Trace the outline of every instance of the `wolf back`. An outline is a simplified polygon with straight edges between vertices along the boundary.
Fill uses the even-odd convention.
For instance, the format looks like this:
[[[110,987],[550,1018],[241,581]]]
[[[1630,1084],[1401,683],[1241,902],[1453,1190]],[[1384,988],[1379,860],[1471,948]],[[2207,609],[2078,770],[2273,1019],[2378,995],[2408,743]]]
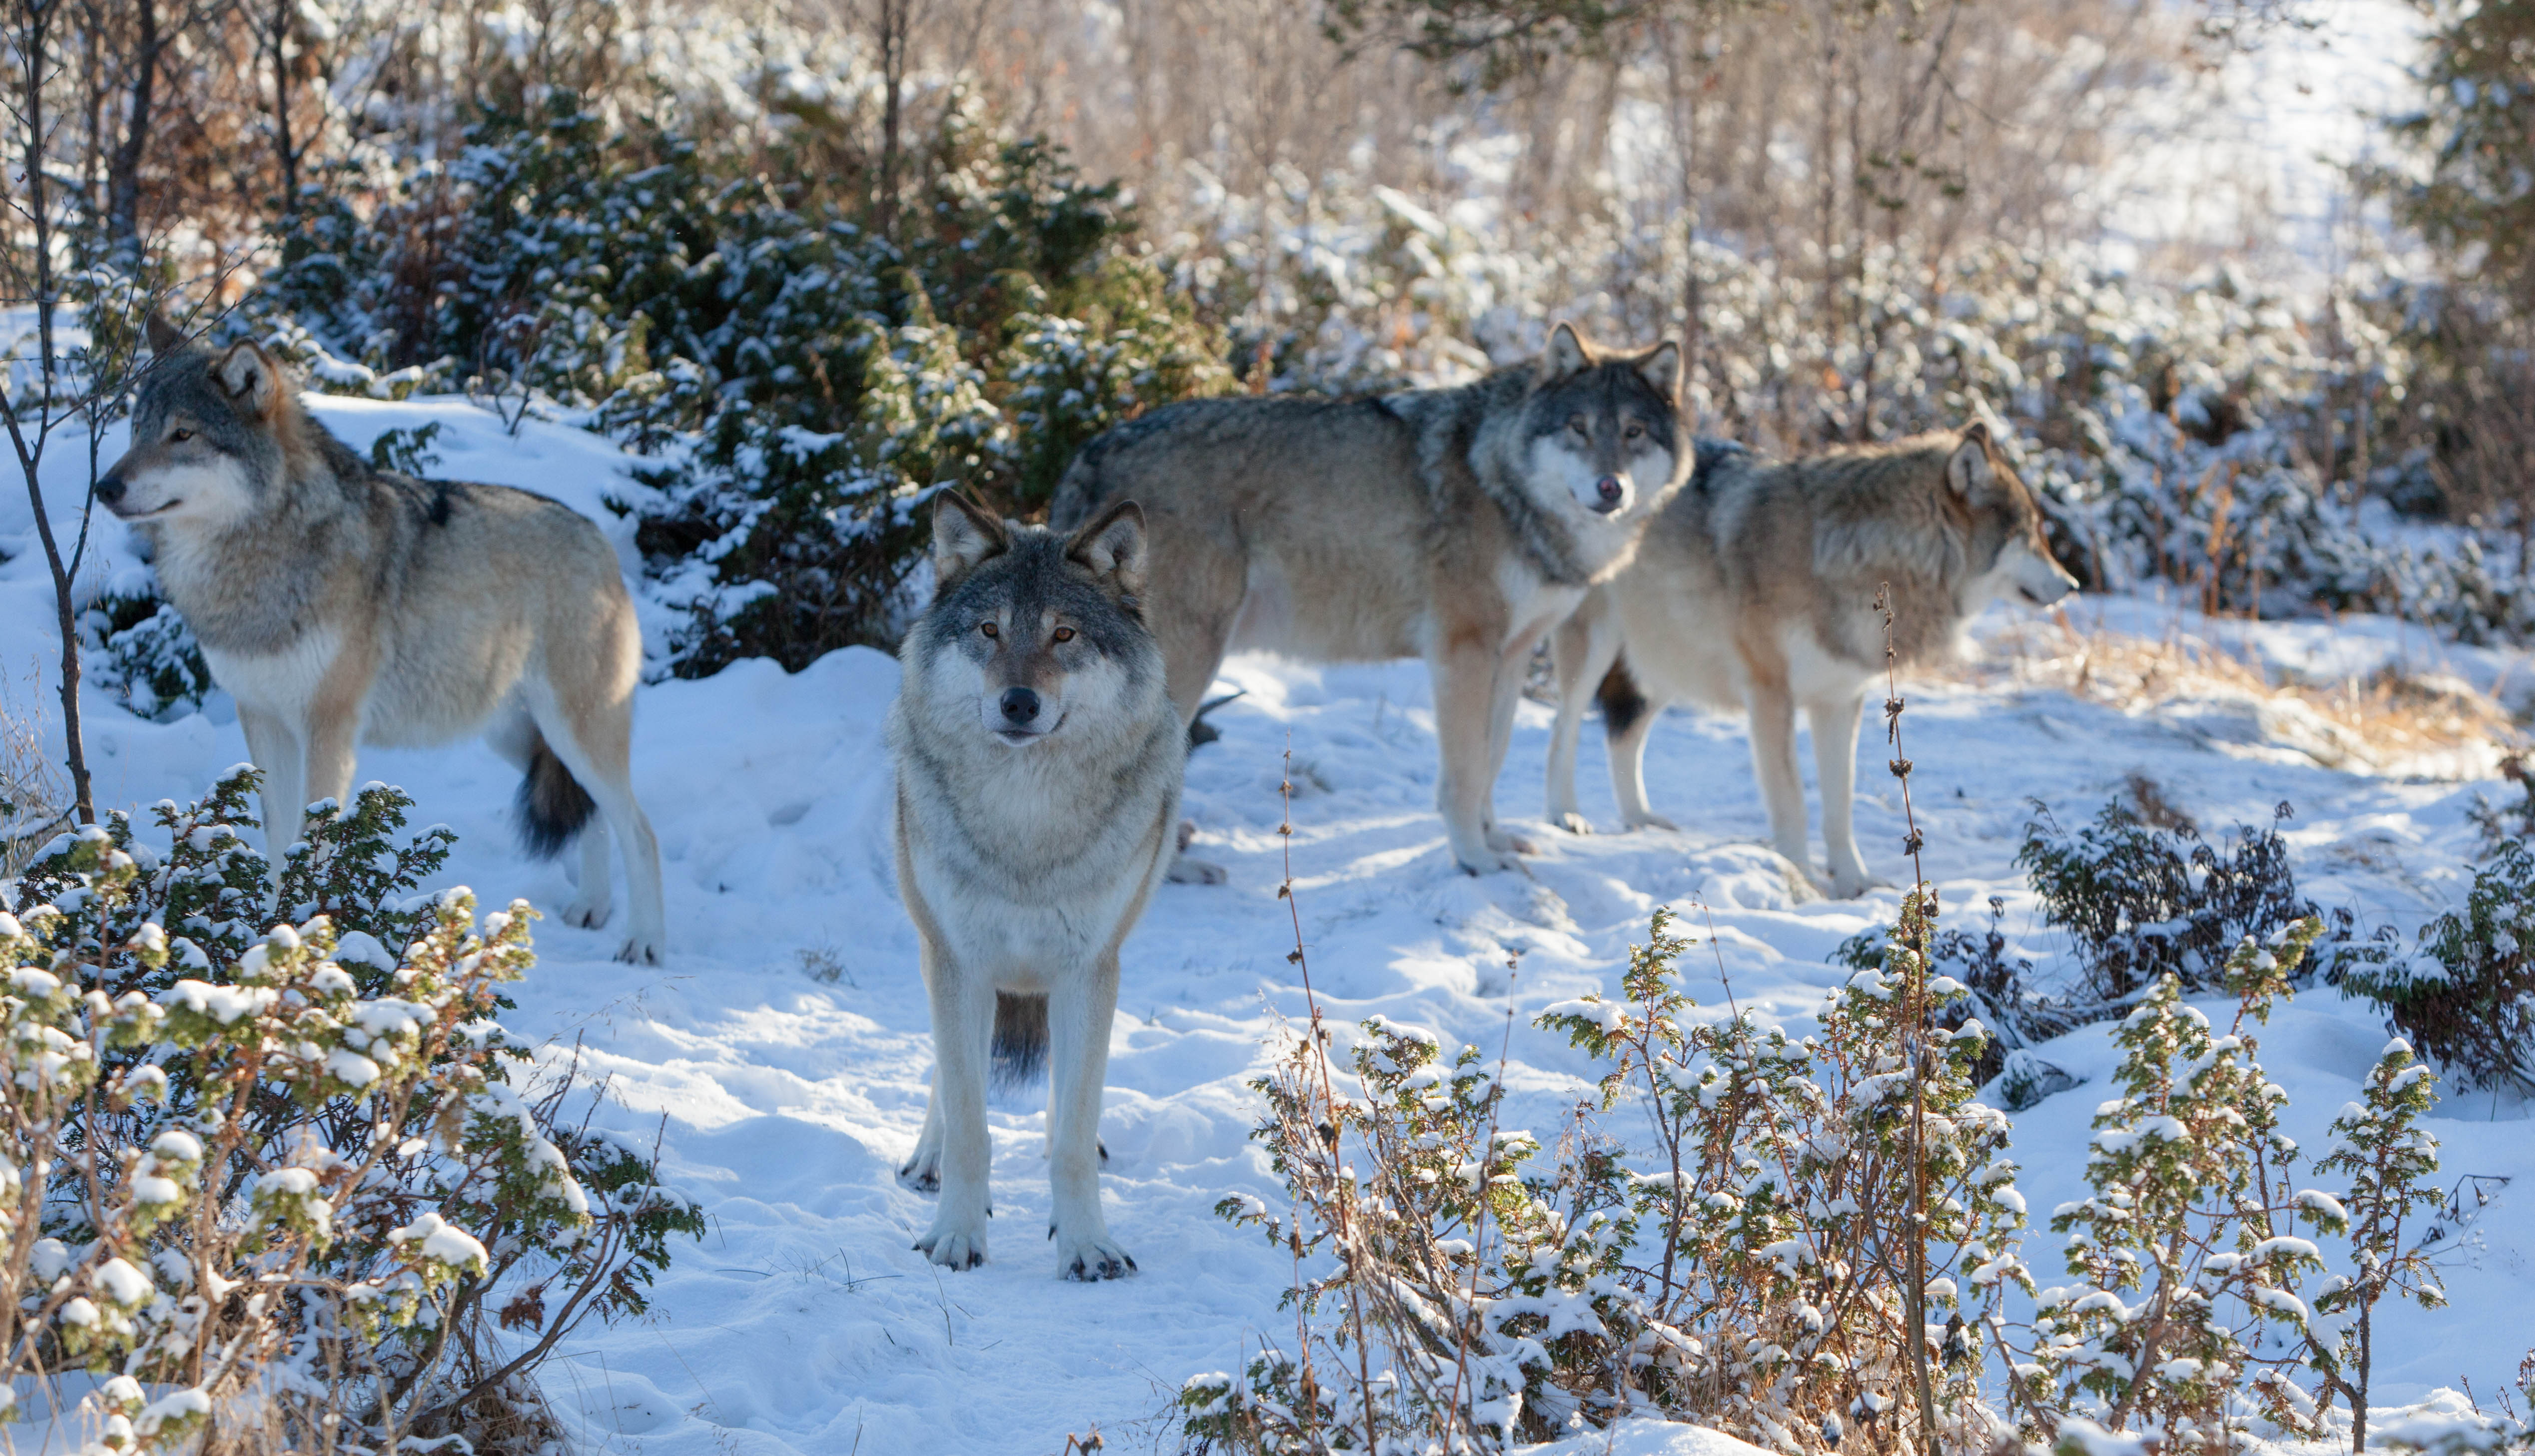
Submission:
[[[1888,585],[1896,665],[1924,664],[1951,650],[1964,624],[1992,600],[2012,593],[2046,606],[2076,585],[2051,556],[2037,501],[2010,468],[1983,424],[1779,462],[1721,442],[1700,441],[1699,475],[1647,532],[1634,563],[1584,602],[1553,640],[1561,699],[1547,771],[1549,817],[1581,832],[1590,827],[1574,800],[1575,753],[1587,687],[1599,682],[1616,798],[1628,826],[1670,826],[1647,807],[1639,771],[1644,739],[1663,704],[1680,699],[1749,710],[1755,766],[1778,849],[1798,866],[1807,866],[1807,816],[1794,755],[1794,710],[1801,705],[1813,725],[1831,892],[1853,896],[1872,882],[1853,839],[1851,805],[1858,720],[1867,692],[1885,671],[1886,627],[1875,600]]]
[[[1677,397],[1678,353],[1669,343],[1638,351],[1598,351],[1561,325],[1543,358],[1457,388],[1402,392],[1376,399],[1220,398],[1171,404],[1092,441],[1067,471],[1051,515],[1061,527],[1084,519],[1103,503],[1132,497],[1144,507],[1152,534],[1151,613],[1168,667],[1169,694],[1184,722],[1193,717],[1227,651],[1256,647],[1314,662],[1424,657],[1433,675],[1441,760],[1437,797],[1454,859],[1473,873],[1513,867],[1516,841],[1496,826],[1489,790],[1503,758],[1529,651],[1593,586],[1627,564],[1643,527],[1688,475],[1693,450]],[[1178,878],[1221,878],[1212,867],[1189,866]]]
[[[145,538],[165,590],[200,641],[216,681],[235,698],[252,758],[265,775],[264,811],[277,865],[311,800],[348,795],[358,743],[428,747],[480,729],[525,773],[520,797],[530,849],[552,853],[577,836],[583,844],[582,881],[564,919],[594,927],[609,917],[609,831],[625,847],[633,912],[622,953],[656,962],[664,935],[655,841],[630,787],[631,699],[641,666],[640,631],[612,550],[593,524],[556,501],[501,486],[428,480],[376,469],[303,411],[278,364],[253,343],[218,351],[191,344],[154,318],[151,340],[158,351],[136,397],[132,449],[100,479],[97,498]]]

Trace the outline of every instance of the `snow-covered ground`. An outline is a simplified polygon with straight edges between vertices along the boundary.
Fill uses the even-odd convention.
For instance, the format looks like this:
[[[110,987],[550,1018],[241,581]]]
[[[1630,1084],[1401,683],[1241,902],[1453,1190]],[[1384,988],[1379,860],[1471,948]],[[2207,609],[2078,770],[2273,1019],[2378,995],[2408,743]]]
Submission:
[[[1658,904],[1700,905],[1739,1001],[1800,1024],[1835,976],[1824,961],[1844,939],[1892,915],[1893,891],[1846,903],[1798,898],[1770,852],[1739,719],[1676,711],[1652,737],[1650,797],[1687,830],[1572,837],[1537,824],[1549,709],[1525,702],[1497,802],[1544,843],[1529,875],[1469,879],[1452,865],[1433,807],[1434,732],[1426,676],[1414,663],[1326,669],[1238,658],[1224,677],[1248,695],[1213,715],[1224,736],[1191,759],[1187,808],[1229,884],[1164,887],[1127,947],[1104,1121],[1109,1222],[1143,1272],[1107,1286],[1059,1283],[1044,1241],[1043,1111],[1019,1097],[997,1106],[993,1262],[946,1274],[909,1249],[931,1208],[893,1178],[920,1125],[931,1055],[913,936],[891,882],[882,719],[897,678],[890,657],[857,648],[789,676],[762,661],[643,692],[635,772],[664,853],[673,959],[659,971],[613,964],[614,934],[539,926],[540,961],[510,1023],[607,1080],[602,1122],[660,1142],[665,1176],[711,1216],[703,1245],[681,1247],[646,1320],[584,1331],[545,1367],[549,1392],[592,1451],[1046,1454],[1098,1426],[1114,1451],[1169,1446],[1168,1406],[1189,1374],[1237,1368],[1263,1333],[1293,1328],[1276,1306],[1289,1258],[1210,1212],[1226,1193],[1277,1194],[1250,1133],[1266,1037],[1302,1007],[1280,880],[1279,779],[1294,783],[1292,855],[1315,984],[1339,1024],[1378,1012],[1493,1047],[1511,1020],[1517,1120],[1546,1132],[1578,1095],[1580,1058],[1527,1023],[1546,1002],[1612,988],[1626,948]],[[2179,701],[2111,706],[1989,672],[1906,685],[1905,736],[1930,871],[1956,911],[2005,895],[2010,934],[2038,957],[2058,950],[2009,860],[2035,798],[2069,821],[2090,815],[2135,769],[2213,829],[2296,805],[2289,832],[2304,892],[2404,932],[2461,897],[2475,837],[2464,816],[2481,784],[2337,773]],[[2524,1109],[2484,1097],[2440,1108],[2445,1180],[2513,1179],[2437,1245],[2453,1307],[2380,1313],[2380,1401],[2394,1405],[2466,1380],[2486,1396],[2506,1386],[2535,1332],[2535,1145]],[[440,473],[523,484],[591,509],[623,483],[620,457],[593,436],[532,422],[516,441],[464,401],[319,401],[320,413],[357,447],[387,426],[443,420]],[[461,835],[450,876],[486,897],[564,901],[566,870],[520,857],[508,816],[516,782],[490,751],[463,744],[435,752],[365,752],[357,776],[400,783]],[[179,723],[151,724],[92,698],[89,736],[101,800],[125,806],[195,794],[246,749],[223,698]],[[2264,1064],[2293,1098],[2290,1130],[2313,1147],[2385,1039],[2375,1015],[2321,988],[2303,993],[2262,1035]],[[2460,654],[2379,624],[2242,627],[2266,659],[2325,678],[2396,658],[2493,683],[2525,665],[2514,653]],[[2101,1026],[2045,1052],[2091,1082],[2015,1118],[2025,1195],[2038,1212],[2071,1196],[2111,1053]],[[0,500],[0,662],[27,706],[24,673],[55,652],[43,565],[15,487]],[[1899,875],[1900,806],[1871,729],[1862,750],[1860,831],[1880,872]],[[1588,734],[1580,782],[1588,812],[1612,812],[1597,735]],[[2116,602],[2112,626],[2156,634],[2184,619],[2151,603]],[[100,579],[130,563],[122,527],[99,518]],[[1617,1449],[1717,1452],[1637,1431]],[[1704,946],[1692,974],[1702,1002],[1723,1001]],[[2027,1256],[2055,1269],[2056,1236],[2034,1232]]]

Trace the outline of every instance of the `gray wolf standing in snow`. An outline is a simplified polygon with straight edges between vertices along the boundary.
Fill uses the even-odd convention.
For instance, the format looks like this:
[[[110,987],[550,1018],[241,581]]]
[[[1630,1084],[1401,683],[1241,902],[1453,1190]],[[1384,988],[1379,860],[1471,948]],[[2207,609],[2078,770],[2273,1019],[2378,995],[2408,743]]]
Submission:
[[[1491,789],[1507,751],[1514,711],[1533,648],[1594,587],[1628,564],[1643,528],[1691,472],[1693,440],[1677,395],[1679,353],[1671,342],[1637,351],[1599,351],[1562,323],[1541,361],[1500,370],[1470,385],[1341,401],[1246,396],[1177,402],[1111,430],[1086,446],[1062,480],[1051,516],[1063,524],[1087,518],[1102,502],[1134,497],[1148,515],[1156,563],[1148,603],[1168,668],[1170,697],[1184,722],[1192,718],[1228,650],[1260,647],[1311,661],[1359,661],[1422,655],[1432,675],[1441,762],[1437,796],[1453,856],[1471,874],[1514,868],[1520,844],[1495,824]],[[1191,861],[1173,878],[1221,880],[1222,870]]]
[[[1998,451],[1987,426],[1967,428],[1778,462],[1723,442],[1699,441],[1696,476],[1647,532],[1633,565],[1591,595],[1553,637],[1560,702],[1548,767],[1548,817],[1580,833],[1590,826],[1577,807],[1574,766],[1586,684],[1599,683],[1615,793],[1626,825],[1672,827],[1647,808],[1639,773],[1644,740],[1662,706],[1675,699],[1748,708],[1754,759],[1777,849],[1807,873],[1807,814],[1795,755],[1795,707],[1803,706],[1813,727],[1831,894],[1850,898],[1873,883],[1855,843],[1852,822],[1853,772],[1862,703],[1885,667],[1883,623],[1874,606],[1881,584],[1890,583],[1896,659],[1905,668],[1950,652],[1966,621],[2009,591],[2036,605],[2054,604],[2078,584],[2050,555],[2037,503]]]
[[[609,827],[625,849],[632,909],[620,959],[657,964],[665,934],[656,840],[630,785],[631,707],[643,654],[633,607],[612,549],[592,522],[544,496],[492,485],[425,480],[375,468],[304,412],[278,363],[252,342],[213,351],[154,317],[148,333],[156,357],[137,393],[130,450],[99,481],[96,498],[145,537],[166,594],[194,632],[216,683],[234,696],[252,758],[264,776],[261,803],[277,872],[311,801],[348,797],[358,743],[428,747],[482,729],[495,749],[526,773],[519,796],[528,847],[549,856],[580,836],[581,880],[566,923],[596,928],[610,916]]]
[[[1145,520],[1135,502],[1118,502],[1070,535],[1001,521],[946,492],[933,511],[936,598],[902,644],[903,679],[888,727],[897,779],[895,833],[898,886],[918,933],[935,1043],[935,1065],[925,1123],[902,1178],[941,1193],[935,1222],[915,1246],[954,1269],[985,1260],[990,1148],[985,1107],[990,1062],[1024,1075],[1052,1051],[1047,1145],[1059,1271],[1082,1281],[1120,1277],[1137,1267],[1109,1235],[1099,1200],[1097,1129],[1123,940],[1142,914],[1172,851],[1185,756],[1184,725],[1166,694],[1163,655],[1144,620]]]

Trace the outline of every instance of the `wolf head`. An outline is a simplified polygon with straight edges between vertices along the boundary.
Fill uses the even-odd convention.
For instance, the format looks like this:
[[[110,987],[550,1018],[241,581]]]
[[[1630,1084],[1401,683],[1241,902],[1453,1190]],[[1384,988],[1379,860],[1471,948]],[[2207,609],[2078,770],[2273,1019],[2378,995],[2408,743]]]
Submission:
[[[1612,519],[1636,516],[1660,502],[1687,477],[1693,462],[1692,436],[1679,400],[1680,353],[1669,340],[1640,351],[1599,351],[1569,324],[1558,325],[1521,405],[1520,452],[1527,491],[1536,506],[1557,515]]]
[[[144,376],[135,401],[131,449],[98,480],[96,499],[127,522],[216,528],[237,523],[266,510],[287,476],[285,457],[297,410],[279,364],[253,342],[218,350],[187,344],[164,320],[153,315],[148,334],[157,356]]]
[[[2079,582],[2054,559],[2043,530],[2043,514],[2033,495],[2005,460],[1987,425],[1976,420],[1961,431],[1959,443],[1947,459],[1946,478],[1951,501],[1970,517],[1971,562],[1978,573],[1971,590],[1972,606],[2013,592],[2035,606],[2049,606],[2077,588]]]
[[[1120,502],[1072,534],[1004,522],[947,491],[935,502],[932,558],[939,583],[935,600],[909,638],[911,668],[936,729],[959,733],[968,724],[996,744],[1020,752],[1047,742],[1139,730],[1162,698],[1163,658],[1143,618],[1139,597],[1146,571],[1144,512],[1132,501]]]

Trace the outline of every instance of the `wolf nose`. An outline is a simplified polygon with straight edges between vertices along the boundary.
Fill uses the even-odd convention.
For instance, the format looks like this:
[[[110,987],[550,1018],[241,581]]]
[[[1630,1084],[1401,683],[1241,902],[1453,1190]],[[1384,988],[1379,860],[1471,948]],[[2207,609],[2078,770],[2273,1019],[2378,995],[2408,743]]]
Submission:
[[[1626,490],[1616,475],[1605,475],[1596,480],[1595,486],[1601,509],[1608,510],[1615,507],[1621,502]]]
[[[119,478],[109,474],[98,481],[95,488],[95,496],[98,502],[111,508],[119,503],[126,493],[125,483]]]
[[[1041,706],[1038,695],[1030,689],[1013,688],[1005,691],[1000,699],[1001,710],[1007,720],[1017,726],[1027,725],[1034,721],[1040,713]]]

